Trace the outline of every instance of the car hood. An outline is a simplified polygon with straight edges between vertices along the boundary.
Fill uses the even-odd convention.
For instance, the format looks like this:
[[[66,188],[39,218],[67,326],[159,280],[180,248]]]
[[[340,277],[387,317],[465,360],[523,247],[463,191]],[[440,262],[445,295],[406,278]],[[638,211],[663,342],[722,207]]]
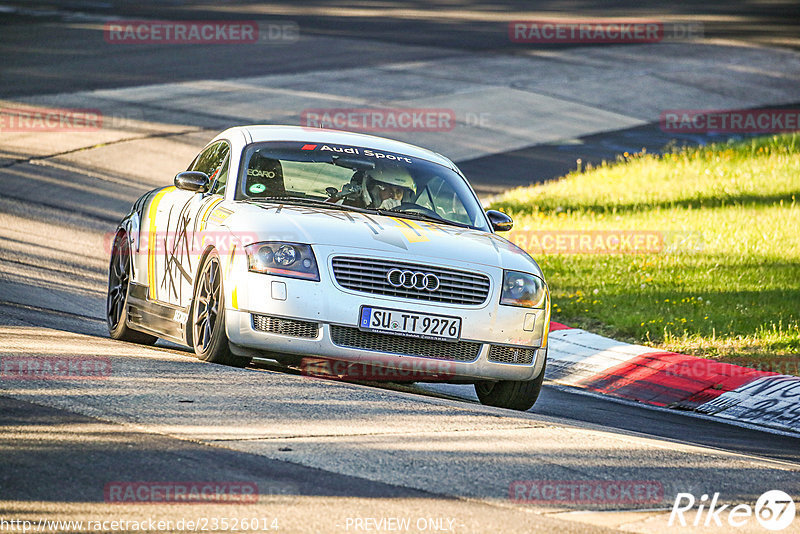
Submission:
[[[363,249],[365,255],[372,253],[385,253],[389,255],[407,255],[410,260],[425,258],[435,262],[440,259],[446,263],[475,264],[529,272],[542,276],[539,266],[525,251],[496,234],[443,224],[355,212],[306,206],[269,204],[256,204],[236,202],[233,214],[222,224],[247,241],[282,241],[341,248],[342,252],[354,249]]]

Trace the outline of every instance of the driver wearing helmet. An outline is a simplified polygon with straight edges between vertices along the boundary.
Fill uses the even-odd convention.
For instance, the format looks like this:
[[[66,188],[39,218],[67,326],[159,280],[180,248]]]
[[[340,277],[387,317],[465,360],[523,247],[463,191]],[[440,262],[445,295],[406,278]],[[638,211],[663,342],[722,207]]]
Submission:
[[[411,197],[415,186],[413,178],[405,168],[398,166],[388,166],[368,171],[363,179],[365,185],[362,189],[363,200],[367,208],[388,209],[393,209],[405,202],[411,201]]]

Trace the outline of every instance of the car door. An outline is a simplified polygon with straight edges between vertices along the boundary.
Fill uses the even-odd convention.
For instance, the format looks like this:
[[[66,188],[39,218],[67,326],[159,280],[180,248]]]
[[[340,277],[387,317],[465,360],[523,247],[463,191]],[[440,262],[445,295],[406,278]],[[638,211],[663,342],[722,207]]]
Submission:
[[[227,181],[230,159],[230,145],[225,141],[218,141],[205,148],[195,159],[187,170],[204,172],[211,180],[211,188],[208,193],[195,193],[188,191],[176,190],[172,199],[164,213],[160,213],[160,228],[165,228],[166,238],[163,243],[164,249],[161,262],[156,262],[157,284],[156,294],[159,301],[184,308],[188,306],[192,296],[193,283],[202,249],[202,241],[198,235],[204,228],[207,218],[216,205],[222,201]]]

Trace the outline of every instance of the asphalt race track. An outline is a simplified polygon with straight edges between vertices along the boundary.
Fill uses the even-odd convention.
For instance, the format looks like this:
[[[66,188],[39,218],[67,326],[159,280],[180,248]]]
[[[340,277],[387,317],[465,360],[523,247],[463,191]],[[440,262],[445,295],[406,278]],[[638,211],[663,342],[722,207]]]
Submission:
[[[378,133],[434,148],[458,161],[481,195],[556,176],[574,167],[576,158],[592,162],[627,150],[658,149],[666,137],[656,124],[660,109],[784,106],[800,102],[797,5],[714,2],[705,9],[634,8],[621,1],[603,15],[701,21],[705,26],[704,41],[599,47],[557,46],[533,50],[508,43],[507,21],[556,14],[590,17],[600,14],[585,2],[545,2],[536,10],[510,0],[496,10],[479,3],[452,2],[427,12],[426,4],[410,2],[371,11],[356,3],[346,4],[337,17],[326,16],[323,2],[219,3],[62,1],[2,2],[0,14],[0,109],[21,105],[99,110],[105,118],[103,128],[80,132],[0,131],[0,356],[62,356],[111,363],[108,376],[84,380],[0,380],[0,533],[6,520],[156,521],[156,525],[115,531],[182,531],[186,521],[255,518],[279,532],[387,532],[390,518],[410,520],[409,532],[664,532],[676,493],[720,494],[720,502],[753,504],[760,494],[776,488],[800,496],[800,438],[623,403],[548,384],[531,412],[521,413],[480,406],[470,386],[353,384],[313,379],[259,360],[246,370],[199,363],[189,350],[166,343],[147,348],[108,339],[104,316],[109,234],[140,193],[169,182],[217,131],[236,124],[266,122],[298,124],[301,109],[376,105],[454,109],[458,125],[448,132]],[[104,22],[120,19],[251,19],[297,23],[301,37],[290,42],[247,45],[113,45],[102,40]],[[238,482],[258,485],[258,502],[207,504],[112,503],[107,486],[131,482]],[[508,497],[513,481],[647,482],[660,488],[658,498],[646,503],[553,501],[517,502]],[[675,527],[674,532],[730,532],[714,525]],[[113,531],[84,525],[56,526],[48,531]],[[754,519],[735,532],[764,532]],[[678,142],[705,142],[708,137],[683,135]],[[800,532],[799,521],[783,532]]]

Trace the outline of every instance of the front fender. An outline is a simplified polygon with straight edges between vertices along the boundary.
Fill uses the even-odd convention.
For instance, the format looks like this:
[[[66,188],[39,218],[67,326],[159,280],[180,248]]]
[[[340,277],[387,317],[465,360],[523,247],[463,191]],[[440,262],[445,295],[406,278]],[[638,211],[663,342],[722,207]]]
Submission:
[[[147,250],[142,250],[142,245],[141,224],[144,217],[144,213],[152,198],[153,194],[160,189],[154,189],[141,196],[133,205],[130,212],[122,219],[118,225],[111,242],[113,246],[113,241],[120,232],[124,232],[127,237],[132,257],[132,263],[131,281],[146,284],[147,276],[147,260],[146,256]]]

